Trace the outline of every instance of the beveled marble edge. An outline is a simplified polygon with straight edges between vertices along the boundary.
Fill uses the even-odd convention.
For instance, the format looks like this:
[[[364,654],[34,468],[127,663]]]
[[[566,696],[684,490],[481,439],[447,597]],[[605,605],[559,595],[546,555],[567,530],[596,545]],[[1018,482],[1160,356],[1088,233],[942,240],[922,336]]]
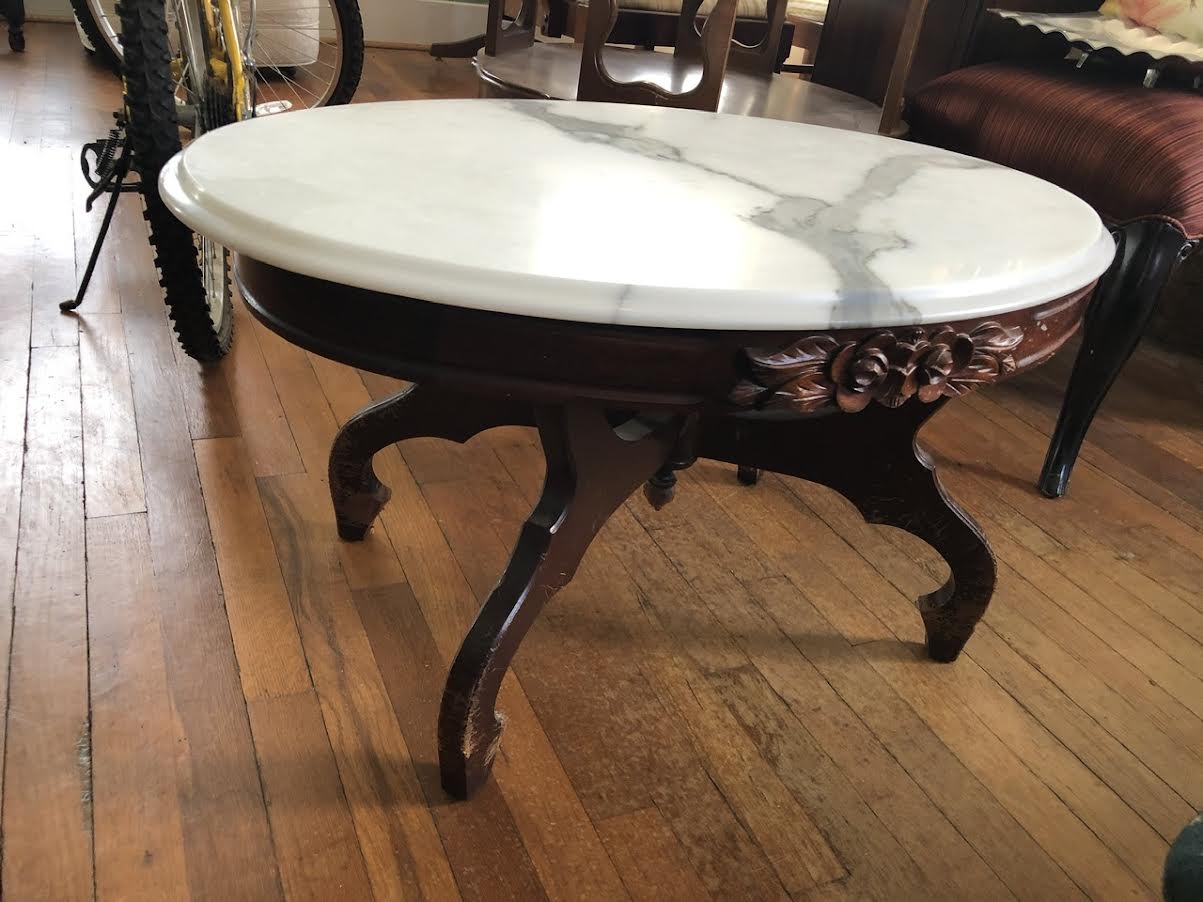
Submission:
[[[210,196],[204,207],[195,200],[206,193],[182,172],[179,154],[164,167],[160,177],[161,195],[172,212],[192,229],[261,262],[304,275],[376,291],[472,309],[578,322],[668,328],[747,330],[816,329],[916,325],[984,317],[1034,306],[1071,293],[1094,281],[1107,269],[1114,255],[1114,241],[1101,223],[1098,239],[1072,268],[1060,265],[1043,274],[1030,272],[1023,286],[1004,285],[970,296],[949,293],[943,286],[897,298],[901,303],[882,305],[881,298],[846,296],[838,300],[789,292],[705,290],[624,285],[492,270],[466,270],[459,266],[391,252],[379,253],[329,236],[329,254],[319,257],[294,251],[244,215]],[[746,319],[732,314],[732,307],[751,311]],[[563,308],[566,296],[574,300],[570,317]],[[688,322],[683,322],[682,305],[689,307]]]

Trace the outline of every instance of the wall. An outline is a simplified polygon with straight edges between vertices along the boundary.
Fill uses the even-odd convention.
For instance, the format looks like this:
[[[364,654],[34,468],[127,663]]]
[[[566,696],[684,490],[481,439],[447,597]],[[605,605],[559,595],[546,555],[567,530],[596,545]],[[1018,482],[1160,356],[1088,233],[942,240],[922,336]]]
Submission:
[[[69,0],[25,0],[26,17],[42,17],[65,20],[70,20],[72,14]]]
[[[359,0],[365,26],[365,36],[368,42],[408,45],[426,45],[430,43],[452,41],[482,33],[485,29],[486,3],[454,3],[443,0]]]
[[[368,42],[398,45],[424,45],[437,41],[451,41],[484,32],[486,6],[482,3],[454,3],[443,0],[359,0],[365,26],[365,37]],[[70,0],[26,0],[27,16],[41,16],[69,20],[71,16]]]

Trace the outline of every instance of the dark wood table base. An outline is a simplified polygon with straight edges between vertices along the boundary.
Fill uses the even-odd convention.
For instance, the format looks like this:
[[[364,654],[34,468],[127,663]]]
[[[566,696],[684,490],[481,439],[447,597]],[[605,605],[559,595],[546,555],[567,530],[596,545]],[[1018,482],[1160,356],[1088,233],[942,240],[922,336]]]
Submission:
[[[980,527],[946,495],[915,434],[949,398],[1034,365],[1049,357],[1076,330],[1090,287],[1040,306],[982,321],[892,329],[831,330],[827,334],[672,330],[571,323],[448,307],[329,283],[240,258],[236,274],[249,307],[263,323],[295,343],[335,360],[415,381],[416,385],[357,414],[342,427],[331,450],[329,480],[339,534],[346,540],[361,540],[390,496],[371,468],[374,454],[390,444],[419,436],[461,441],[501,425],[536,425],[547,463],[543,494],[521,530],[511,561],[479,613],[449,671],[438,724],[441,782],[449,795],[466,799],[486,781],[501,738],[503,719],[494,708],[500,684],[522,640],[547,600],[571,580],[590,543],[614,511],[640,486],[656,508],[672,500],[676,473],[701,456],[735,464],[746,483],[763,469],[827,485],[852,502],[870,523],[892,525],[923,539],[944,558],[952,573],[945,586],[917,600],[931,659],[950,663],[959,655],[989,604],[995,582],[995,560]]]
[[[946,495],[926,455],[915,445],[915,432],[942,404],[873,407],[858,415],[784,419],[704,417],[689,413],[620,413],[588,400],[536,406],[415,386],[360,413],[342,428],[331,452],[329,476],[339,534],[346,540],[361,540],[390,494],[371,470],[374,453],[394,442],[426,435],[463,442],[480,432],[501,425],[537,425],[548,472],[542,496],[523,527],[507,569],[485,603],[453,663],[444,693],[438,727],[442,783],[448,794],[466,799],[486,780],[501,737],[503,718],[494,709],[499,686],[522,640],[545,603],[572,578],[591,541],[616,508],[642,484],[657,507],[671,499],[673,471],[689,465],[696,455],[799,477],[831,487],[853,502],[869,522],[899,527],[923,539],[945,558],[952,573],[944,587],[918,600],[931,658],[950,662],[957,657],[989,603],[995,580],[994,558],[979,526]]]

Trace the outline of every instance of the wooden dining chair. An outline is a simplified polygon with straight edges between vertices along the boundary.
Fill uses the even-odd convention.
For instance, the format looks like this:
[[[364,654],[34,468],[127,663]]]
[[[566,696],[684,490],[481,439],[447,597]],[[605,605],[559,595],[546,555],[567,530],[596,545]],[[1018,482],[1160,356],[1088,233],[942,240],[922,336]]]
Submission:
[[[1140,339],[1174,270],[1203,237],[1203,96],[1186,86],[1148,88],[1142,83],[1143,61],[1135,74],[1110,65],[1078,67],[1065,59],[1068,43],[990,16],[979,23],[979,54],[996,58],[948,73],[923,86],[911,96],[907,114],[914,139],[996,162],[1053,182],[1089,202],[1112,229],[1118,246],[1114,265],[1100,281],[1085,319],[1083,339],[1037,486],[1048,497],[1063,495],[1093,417]],[[1098,7],[1094,0],[1025,0],[1027,11],[1084,11]],[[1011,46],[1021,53],[1019,60],[1007,57]]]
[[[732,0],[720,0],[699,30],[697,14],[701,0],[687,0],[680,17],[674,54],[612,46],[612,31],[620,13],[617,0],[594,0],[589,6],[586,32],[580,44],[536,42],[533,28],[516,24],[531,21],[520,14],[513,24],[505,24],[499,12],[503,0],[491,0],[488,23],[492,35],[474,61],[480,78],[482,96],[569,99],[662,104],[787,120],[897,136],[906,133],[902,117],[902,96],[929,0],[908,0],[893,40],[889,82],[884,97],[874,100],[822,84],[817,65],[814,80],[774,72],[775,49],[784,23],[786,0],[768,0],[770,30],[754,46],[732,41],[736,6]],[[723,35],[729,49],[722,53],[718,35]]]
[[[651,50],[657,47],[675,47],[681,6],[679,0],[620,0],[620,10],[611,35],[611,42]],[[544,9],[536,10],[534,3],[509,16],[502,2],[489,12],[489,22],[499,17],[505,30],[515,25],[514,31],[530,30],[533,38],[541,28],[543,36],[554,39],[570,35],[583,37],[587,6],[576,0],[546,0]],[[812,44],[819,30],[826,0],[788,0],[792,15],[780,32],[776,61],[777,71],[782,68],[794,42],[795,22],[801,22],[807,38]],[[767,14],[767,0],[739,0],[733,34],[736,41],[748,45],[759,44],[769,26]],[[488,29],[485,33],[457,41],[432,44],[430,53],[437,58],[469,58],[488,45]]]
[[[679,24],[684,10],[683,0],[619,0],[618,14],[610,34],[609,43],[638,47],[645,50],[676,47],[680,36]],[[774,29],[771,0],[737,0],[732,40],[744,45],[760,45],[769,31],[777,33],[773,71],[781,71],[793,43],[795,27],[788,15],[789,11],[805,3],[813,19],[815,5],[824,0],[787,0],[783,27]],[[583,42],[588,15],[588,0],[548,0],[549,8],[546,33],[550,38],[570,34]],[[695,15],[702,19],[709,15],[718,0],[705,0]],[[564,22],[563,29],[558,31],[556,25]]]

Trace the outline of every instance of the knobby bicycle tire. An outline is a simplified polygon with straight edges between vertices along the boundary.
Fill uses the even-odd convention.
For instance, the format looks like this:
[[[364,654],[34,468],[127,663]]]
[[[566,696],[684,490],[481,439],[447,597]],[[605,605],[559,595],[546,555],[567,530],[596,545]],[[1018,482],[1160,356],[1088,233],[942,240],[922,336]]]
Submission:
[[[105,37],[92,9],[87,0],[70,0],[73,11],[80,26],[92,47],[97,59],[114,72],[120,73],[121,65],[121,58],[114,50]]]
[[[225,355],[231,345],[233,326],[230,292],[226,291],[220,329],[214,326],[202,278],[192,231],[173,216],[158,194],[159,170],[181,149],[164,0],[124,0],[117,6],[122,25],[125,88],[126,128],[133,152],[133,165],[140,177],[146,219],[169,315],[181,346],[188,355],[200,361],[214,361]]]

